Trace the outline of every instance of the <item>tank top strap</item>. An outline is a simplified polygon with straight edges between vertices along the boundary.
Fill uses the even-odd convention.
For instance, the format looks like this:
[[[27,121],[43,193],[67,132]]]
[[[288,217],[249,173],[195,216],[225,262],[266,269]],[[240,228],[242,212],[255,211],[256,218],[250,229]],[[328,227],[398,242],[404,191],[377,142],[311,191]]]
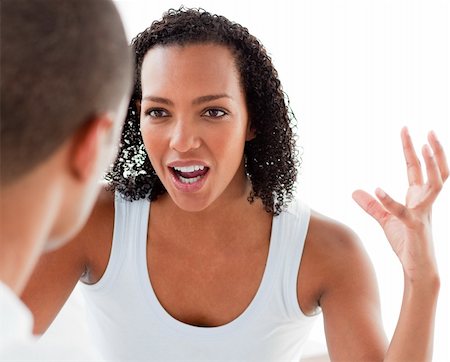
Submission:
[[[282,257],[279,259],[283,261],[280,271],[283,285],[283,293],[287,311],[290,317],[294,319],[301,319],[307,317],[300,308],[298,300],[297,282],[299,270],[304,248],[307,233],[311,214],[310,207],[298,200],[293,200],[287,209],[279,215],[280,219],[280,225],[279,229],[281,234],[278,236],[280,240]]]
[[[111,250],[107,266],[105,272],[97,283],[90,285],[82,285],[87,289],[98,292],[105,291],[113,287],[115,281],[126,261],[138,247],[138,243],[143,241],[139,238],[141,235],[140,231],[146,225],[148,218],[148,214],[149,200],[139,200],[131,202],[127,201],[120,193],[115,192],[114,205],[114,223]]]

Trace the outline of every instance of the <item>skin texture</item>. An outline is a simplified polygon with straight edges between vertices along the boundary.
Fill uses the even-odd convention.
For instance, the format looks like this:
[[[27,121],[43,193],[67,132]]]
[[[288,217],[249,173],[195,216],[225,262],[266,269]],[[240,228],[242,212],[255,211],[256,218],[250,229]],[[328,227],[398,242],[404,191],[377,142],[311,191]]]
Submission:
[[[265,211],[261,202],[248,203],[247,196],[251,186],[245,176],[242,161],[243,142],[251,135],[245,115],[245,103],[240,93],[239,81],[231,54],[225,47],[209,44],[180,47],[155,48],[147,54],[143,67],[143,96],[158,96],[166,101],[143,100],[141,104],[141,127],[147,150],[154,166],[168,192],[152,203],[147,249],[150,278],[160,303],[175,318],[186,323],[202,326],[217,326],[230,322],[245,310],[259,287],[267,258],[272,216]],[[298,277],[298,299],[300,308],[307,316],[322,307],[329,353],[332,360],[353,361],[395,360],[399,361],[428,360],[431,355],[433,323],[439,280],[432,250],[430,208],[449,172],[444,153],[435,136],[431,134],[429,140],[434,156],[424,151],[428,181],[423,183],[409,136],[403,129],[402,136],[411,184],[405,207],[377,191],[378,201],[363,191],[354,192],[357,203],[380,223],[405,269],[405,295],[396,332],[390,344],[385,337],[381,322],[378,292],[372,266],[357,236],[347,227],[316,212],[312,214]],[[58,312],[79,279],[87,283],[96,283],[105,271],[110,252],[113,227],[113,195],[105,190],[99,199],[87,225],[67,247],[43,257],[23,297],[36,316],[35,332],[42,333]],[[174,159],[203,160],[211,165],[210,174],[195,198],[172,187],[165,165]],[[227,119],[211,120],[205,110],[225,108],[231,112]],[[234,102],[227,97],[200,104],[195,102],[198,97],[225,93],[230,95]],[[421,332],[419,341],[414,332],[420,328]],[[49,294],[35,293],[43,288]],[[149,114],[164,116],[153,118]]]

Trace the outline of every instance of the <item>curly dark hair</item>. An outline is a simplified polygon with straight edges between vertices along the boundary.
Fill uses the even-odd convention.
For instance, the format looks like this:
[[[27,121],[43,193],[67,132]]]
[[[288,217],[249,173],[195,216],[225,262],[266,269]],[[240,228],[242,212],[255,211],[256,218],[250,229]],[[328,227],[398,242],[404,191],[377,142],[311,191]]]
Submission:
[[[118,191],[128,200],[147,198],[153,201],[166,191],[151,164],[144,147],[139,125],[139,113],[137,104],[141,99],[141,67],[146,53],[155,46],[182,45],[204,43],[212,43],[226,46],[234,56],[244,90],[251,128],[255,131],[255,138],[246,142],[244,150],[246,172],[252,184],[252,190],[248,198],[249,202],[253,202],[256,197],[261,199],[267,212],[277,215],[292,198],[299,164],[293,130],[295,117],[289,106],[288,98],[283,91],[276,71],[263,45],[242,26],[222,16],[211,14],[202,9],[187,9],[183,7],[177,10],[171,9],[165,13],[160,21],[156,21],[132,40],[136,63],[134,91],[130,102],[121,140],[118,157],[106,177],[111,189]]]

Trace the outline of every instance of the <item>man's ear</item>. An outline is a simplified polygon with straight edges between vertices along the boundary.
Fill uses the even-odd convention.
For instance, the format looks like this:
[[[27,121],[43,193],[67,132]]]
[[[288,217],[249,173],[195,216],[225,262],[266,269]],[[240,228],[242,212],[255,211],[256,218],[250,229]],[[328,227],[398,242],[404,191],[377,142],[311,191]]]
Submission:
[[[103,149],[110,141],[113,128],[113,122],[111,118],[108,114],[103,114],[93,118],[80,128],[73,138],[70,156],[70,169],[75,177],[83,181],[89,178],[96,169],[100,157],[103,157]]]

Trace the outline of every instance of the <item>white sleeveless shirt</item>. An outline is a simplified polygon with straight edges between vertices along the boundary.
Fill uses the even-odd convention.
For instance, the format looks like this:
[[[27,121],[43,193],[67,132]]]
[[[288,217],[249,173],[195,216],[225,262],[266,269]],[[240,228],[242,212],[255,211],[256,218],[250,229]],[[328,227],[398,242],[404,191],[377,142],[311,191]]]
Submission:
[[[128,202],[116,193],[115,202],[115,220],[111,254],[105,273],[95,285],[82,284],[81,289],[85,296],[89,327],[94,343],[107,360],[126,361],[182,360],[199,361],[299,361],[307,338],[316,318],[304,315],[299,306],[297,295],[297,277],[310,217],[310,208],[295,200],[289,208],[273,219],[268,257],[260,286],[255,296],[243,313],[234,320],[222,326],[214,327],[198,327],[183,323],[172,317],[160,304],[152,287],[147,268],[147,232],[150,202],[146,200]]]

